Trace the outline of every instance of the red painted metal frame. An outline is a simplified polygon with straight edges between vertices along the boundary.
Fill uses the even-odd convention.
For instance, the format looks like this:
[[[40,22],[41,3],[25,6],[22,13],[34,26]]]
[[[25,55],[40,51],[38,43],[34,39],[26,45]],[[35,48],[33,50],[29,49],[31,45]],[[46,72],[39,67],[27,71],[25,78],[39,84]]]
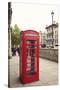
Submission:
[[[20,76],[22,83],[29,83],[34,81],[39,80],[39,33],[33,30],[25,30],[27,31],[22,31],[20,35],[20,42],[21,40],[20,45],[20,70],[19,68],[20,72]],[[37,42],[36,47],[37,45],[37,50],[36,54],[37,52],[36,58],[37,56],[37,68],[36,66],[37,70],[36,73],[34,75],[28,76],[26,73],[26,66],[27,56],[26,52],[27,46],[26,40],[27,41],[28,40],[36,40]],[[26,36],[26,34],[33,34],[34,35],[35,34],[37,36]]]

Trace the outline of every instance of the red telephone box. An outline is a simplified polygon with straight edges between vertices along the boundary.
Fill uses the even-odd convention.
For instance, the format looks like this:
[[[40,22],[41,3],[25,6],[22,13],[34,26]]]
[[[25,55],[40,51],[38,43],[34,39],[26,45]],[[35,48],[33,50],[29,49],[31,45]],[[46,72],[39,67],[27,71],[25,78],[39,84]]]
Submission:
[[[21,31],[20,36],[20,76],[22,83],[27,83],[32,82],[38,80],[39,80],[39,33],[33,30],[27,30],[25,31]]]

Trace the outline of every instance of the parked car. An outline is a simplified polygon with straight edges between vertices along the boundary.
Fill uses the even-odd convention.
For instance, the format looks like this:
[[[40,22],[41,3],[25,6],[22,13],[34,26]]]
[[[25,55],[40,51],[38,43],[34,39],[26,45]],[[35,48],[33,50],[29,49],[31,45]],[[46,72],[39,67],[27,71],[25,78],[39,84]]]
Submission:
[[[42,44],[41,47],[44,48],[47,46],[44,44]]]

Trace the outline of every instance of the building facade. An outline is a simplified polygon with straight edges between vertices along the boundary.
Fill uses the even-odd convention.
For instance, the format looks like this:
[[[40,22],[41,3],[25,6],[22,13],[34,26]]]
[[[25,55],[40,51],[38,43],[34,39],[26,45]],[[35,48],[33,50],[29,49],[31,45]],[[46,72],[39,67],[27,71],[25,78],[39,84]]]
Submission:
[[[58,23],[52,25],[46,26],[47,34],[47,47],[52,47],[52,39],[53,41],[53,46],[56,47],[58,46]],[[53,39],[52,36],[52,26],[53,28]]]
[[[44,32],[40,31],[40,41],[41,45],[46,45],[46,41],[47,37],[45,36],[47,36],[46,32]]]

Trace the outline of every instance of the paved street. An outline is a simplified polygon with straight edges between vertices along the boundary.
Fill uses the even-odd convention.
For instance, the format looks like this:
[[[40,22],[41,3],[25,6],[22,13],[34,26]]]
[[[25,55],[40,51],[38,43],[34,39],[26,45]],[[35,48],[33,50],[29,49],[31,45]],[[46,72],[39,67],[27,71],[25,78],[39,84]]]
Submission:
[[[54,62],[41,58],[40,57],[39,66],[39,81],[34,82],[27,84],[21,84],[21,82],[19,80],[19,56],[18,55],[13,57],[12,58],[10,61],[10,87],[18,87],[31,86],[40,86],[53,85],[57,85],[58,83],[58,63]]]

